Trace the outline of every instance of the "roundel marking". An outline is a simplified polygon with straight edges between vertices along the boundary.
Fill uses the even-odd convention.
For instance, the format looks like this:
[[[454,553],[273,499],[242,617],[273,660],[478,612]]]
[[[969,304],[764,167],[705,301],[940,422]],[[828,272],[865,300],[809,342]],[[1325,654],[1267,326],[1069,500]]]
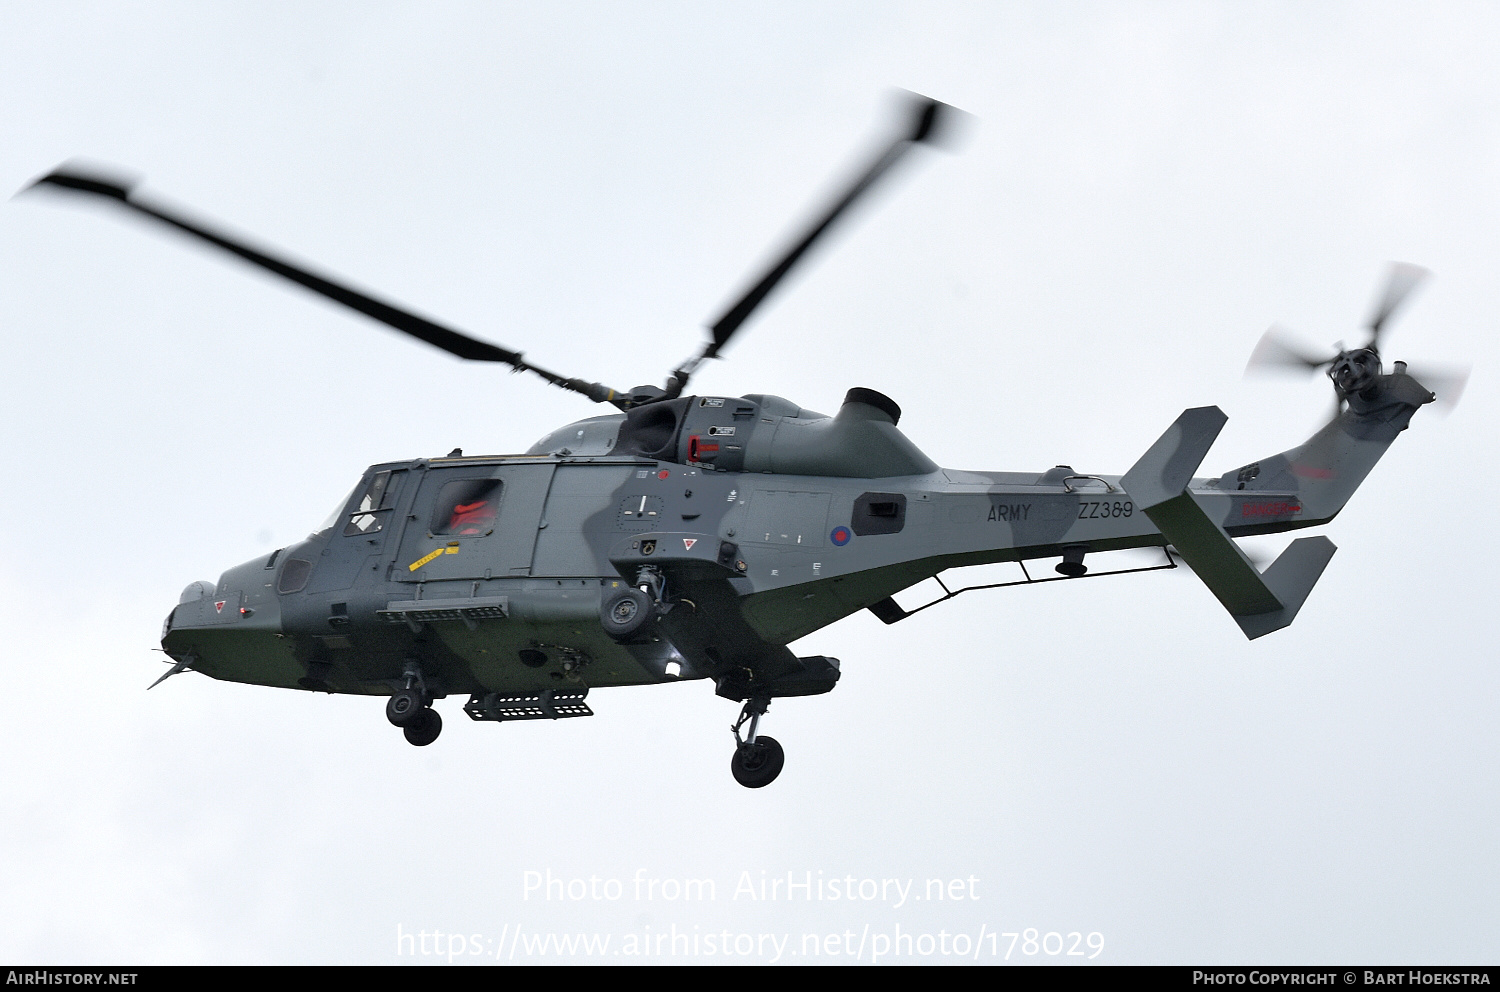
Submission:
[[[831,532],[830,537],[834,545],[842,547],[848,543],[851,539],[852,535],[848,527],[838,526]]]

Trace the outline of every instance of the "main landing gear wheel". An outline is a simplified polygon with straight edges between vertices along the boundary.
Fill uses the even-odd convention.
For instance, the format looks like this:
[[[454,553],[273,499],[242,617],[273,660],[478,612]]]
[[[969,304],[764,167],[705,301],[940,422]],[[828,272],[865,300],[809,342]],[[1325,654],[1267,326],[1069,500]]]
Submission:
[[[406,688],[397,691],[391,695],[386,707],[386,715],[390,723],[398,727],[405,728],[422,719],[421,714],[426,709],[427,701],[422,692],[415,688]]]
[[[654,616],[653,604],[650,596],[642,590],[632,587],[622,587],[612,593],[606,595],[601,603],[601,622],[608,635],[617,641],[629,639],[638,633]]]
[[[434,742],[438,737],[442,728],[442,721],[438,712],[430,708],[422,708],[417,718],[403,727],[404,736],[409,743],[415,746],[425,746]]]
[[[754,742],[742,744],[736,749],[731,762],[731,772],[738,783],[748,788],[758,788],[766,786],[776,779],[784,766],[784,750],[774,738],[762,735],[756,738]]]
[[[758,723],[769,707],[770,699],[765,697],[745,699],[740,715],[731,728],[736,741],[736,749],[731,762],[731,772],[736,781],[747,788],[760,788],[772,783],[780,773],[784,764],[784,752],[780,744],[773,738],[757,735]],[[746,735],[741,736],[741,729],[748,723]]]

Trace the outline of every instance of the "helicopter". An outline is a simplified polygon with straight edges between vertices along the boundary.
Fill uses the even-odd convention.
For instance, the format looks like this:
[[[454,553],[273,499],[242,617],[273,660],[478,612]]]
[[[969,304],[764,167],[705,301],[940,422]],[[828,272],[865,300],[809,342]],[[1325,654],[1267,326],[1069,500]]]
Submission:
[[[461,359],[509,365],[616,411],[566,424],[518,454],[411,458],[372,465],[309,538],[188,585],[162,625],[161,645],[172,667],[148,688],[189,670],[217,679],[288,689],[386,697],[385,716],[416,747],[436,742],[443,724],[434,702],[467,693],[462,710],[472,721],[505,722],[590,717],[589,692],[597,688],[709,679],[717,695],[739,703],[730,773],[745,788],[765,787],[783,771],[785,750],[759,727],[773,699],[829,693],[841,678],[838,658],[794,655],[792,642],[863,609],[890,625],[968,591],[1180,567],[1179,560],[1203,581],[1249,639],[1290,625],[1336,550],[1326,536],[1298,538],[1262,571],[1235,539],[1324,525],[1335,517],[1441,380],[1448,400],[1456,399],[1462,379],[1382,364],[1379,334],[1425,273],[1413,266],[1395,266],[1361,347],[1318,356],[1271,330],[1252,355],[1251,367],[1325,371],[1335,389],[1335,415],[1303,444],[1213,477],[1194,475],[1227,419],[1216,406],[1187,409],[1123,475],[1093,474],[1061,464],[1041,472],[977,472],[941,468],[900,431],[901,406],[873,388],[851,387],[832,416],[771,394],[691,395],[685,389],[700,365],[715,358],[807,252],[916,147],[942,145],[959,112],[913,93],[877,153],[747,291],[710,326],[707,343],[658,385],[620,389],[543,369],[518,353],[430,320],[221,230],[115,176],[66,164],[29,185],[93,198],[173,228]],[[998,562],[1017,563],[1025,579],[950,588],[940,577],[948,570]],[[1141,547],[1164,552],[1160,564],[1092,572],[1088,556]],[[945,595],[908,611],[893,596],[934,577]],[[1055,575],[1032,576],[1025,563],[1053,559]]]

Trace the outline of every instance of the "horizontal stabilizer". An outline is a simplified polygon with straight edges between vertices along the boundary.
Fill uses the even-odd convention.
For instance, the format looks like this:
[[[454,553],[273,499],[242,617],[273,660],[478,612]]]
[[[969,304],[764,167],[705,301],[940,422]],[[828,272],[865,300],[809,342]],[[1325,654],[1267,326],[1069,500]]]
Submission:
[[[1254,639],[1290,624],[1336,550],[1335,546],[1326,536],[1297,539],[1268,567],[1261,577],[1269,589],[1282,605],[1280,609],[1268,613],[1234,617],[1248,638]]]
[[[1182,495],[1228,418],[1215,406],[1187,409],[1162,436],[1121,479],[1121,483],[1138,507],[1148,508]]]
[[[1187,409],[1121,480],[1121,485],[1232,616],[1251,640],[1290,624],[1336,548],[1325,536],[1296,540],[1261,574],[1220,525],[1208,515],[1188,490],[1189,482],[1227,419],[1217,407]]]

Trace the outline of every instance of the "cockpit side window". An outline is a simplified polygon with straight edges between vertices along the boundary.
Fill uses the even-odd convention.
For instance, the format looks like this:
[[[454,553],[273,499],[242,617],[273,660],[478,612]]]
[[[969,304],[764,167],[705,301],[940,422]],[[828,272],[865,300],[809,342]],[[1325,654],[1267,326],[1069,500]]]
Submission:
[[[320,526],[309,537],[311,538],[330,530],[342,520],[346,509],[355,495],[355,491],[350,491],[333,509]]]
[[[351,513],[343,532],[344,536],[367,535],[381,531],[390,514],[395,494],[391,471],[382,471],[373,476]]]
[[[487,535],[493,531],[502,492],[502,482],[498,479],[471,479],[452,481],[443,486],[434,505],[428,532],[434,535],[452,535],[464,537],[475,537]]]

